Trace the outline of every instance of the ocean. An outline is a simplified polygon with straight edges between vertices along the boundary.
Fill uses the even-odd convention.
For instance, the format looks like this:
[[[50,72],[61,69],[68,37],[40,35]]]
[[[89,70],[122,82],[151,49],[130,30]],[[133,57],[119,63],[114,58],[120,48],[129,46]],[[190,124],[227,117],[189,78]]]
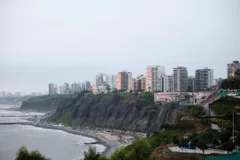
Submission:
[[[39,150],[43,155],[52,159],[53,160],[75,160],[80,159],[84,156],[84,151],[87,151],[88,146],[84,145],[84,142],[92,142],[96,140],[86,137],[72,134],[64,132],[59,130],[47,129],[24,125],[0,125],[0,160],[14,160],[16,156],[18,149],[22,146],[26,146],[30,150]],[[11,110],[11,106],[0,105],[0,122],[20,122],[27,121],[27,117],[28,118],[35,116],[39,116],[44,115],[43,113],[33,112],[24,112]],[[105,147],[101,145],[94,145],[99,153],[105,151]]]

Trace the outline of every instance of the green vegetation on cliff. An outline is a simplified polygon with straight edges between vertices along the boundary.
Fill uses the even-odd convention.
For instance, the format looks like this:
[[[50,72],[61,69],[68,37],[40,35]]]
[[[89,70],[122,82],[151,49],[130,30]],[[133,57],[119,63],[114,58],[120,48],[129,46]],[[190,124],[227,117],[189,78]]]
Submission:
[[[178,119],[182,118],[183,117],[199,118],[205,115],[206,113],[203,107],[199,105],[194,105],[192,106],[188,106],[187,108],[183,109],[183,110],[182,112],[178,114]]]
[[[174,108],[176,104],[168,104],[164,106],[154,104],[154,98],[153,93],[146,92],[140,93],[129,93],[119,92],[121,93],[98,94],[100,95],[84,94],[80,94],[74,97],[70,97],[66,98],[63,102],[59,104],[55,114],[51,117],[50,121],[60,123],[62,123],[73,126],[83,126],[104,128],[108,128],[125,130],[140,131],[149,132],[158,131],[161,125],[165,123],[169,119],[166,119],[166,112]]]
[[[222,116],[232,116],[233,111],[235,106],[240,106],[240,99],[231,97],[221,97],[221,98],[217,100],[211,104],[210,103],[210,107],[217,115]]]

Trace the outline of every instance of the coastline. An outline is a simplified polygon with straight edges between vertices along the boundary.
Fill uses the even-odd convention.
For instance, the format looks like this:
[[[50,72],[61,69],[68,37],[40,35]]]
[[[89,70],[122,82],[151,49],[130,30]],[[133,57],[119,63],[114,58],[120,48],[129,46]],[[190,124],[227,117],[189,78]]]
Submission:
[[[41,128],[47,129],[58,130],[68,133],[82,136],[93,139],[98,144],[103,145],[105,148],[105,150],[99,154],[105,155],[109,155],[113,152],[118,148],[122,146],[120,142],[111,142],[108,140],[96,134],[97,131],[92,130],[88,129],[81,129],[76,130],[68,128],[60,127],[47,124],[48,125],[42,124],[27,123],[23,123],[18,125],[27,125],[36,127]]]

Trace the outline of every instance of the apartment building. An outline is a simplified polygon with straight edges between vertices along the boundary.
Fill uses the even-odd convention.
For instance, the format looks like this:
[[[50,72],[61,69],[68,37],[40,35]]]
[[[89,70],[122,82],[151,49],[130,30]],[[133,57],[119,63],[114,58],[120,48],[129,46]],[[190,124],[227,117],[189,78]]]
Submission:
[[[211,69],[206,68],[202,69],[197,69],[195,72],[195,90],[198,91],[203,91],[212,86],[213,86],[214,81],[213,76],[213,70]]]
[[[165,68],[164,66],[160,66],[156,65],[158,66],[148,66],[146,69],[146,81],[145,90],[150,91],[159,91],[160,89],[160,79],[161,75],[164,75],[165,73]]]
[[[139,76],[135,79],[136,78],[132,79],[132,90],[137,91],[141,91],[145,90],[145,77],[142,75]]]
[[[117,90],[131,90],[132,88],[132,74],[131,72],[123,71],[122,72],[118,72],[116,78],[116,86]]]
[[[137,81],[134,77],[132,80],[132,89],[130,90],[136,91],[137,89]]]
[[[160,78],[160,92],[169,92],[169,84],[168,86],[169,81],[168,80],[168,76],[166,75],[161,75]]]
[[[234,61],[231,63],[227,64],[227,77],[229,78],[230,77],[234,77],[235,75],[236,70],[239,69],[240,69],[240,65],[239,61]]]
[[[49,85],[49,95],[56,95],[57,93],[57,85],[52,83],[50,84]]]
[[[142,91],[145,90],[145,86],[146,80],[144,76],[142,75],[138,76],[137,79],[136,83],[137,89],[138,91]]]
[[[175,76],[172,75],[168,76],[168,92],[174,92],[174,77]]]
[[[188,73],[186,68],[184,67],[178,67],[173,69],[174,83],[174,92],[187,92],[188,86]]]

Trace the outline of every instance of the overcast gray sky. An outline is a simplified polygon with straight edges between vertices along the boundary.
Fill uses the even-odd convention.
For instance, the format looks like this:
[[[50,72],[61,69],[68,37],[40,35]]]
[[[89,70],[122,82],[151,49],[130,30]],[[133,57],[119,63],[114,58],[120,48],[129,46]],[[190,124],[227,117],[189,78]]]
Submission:
[[[214,69],[214,78],[226,77],[226,64],[235,60],[240,60],[240,0],[0,0],[0,90],[29,92],[34,91],[47,91],[47,84],[51,82],[59,84],[66,82],[76,82],[88,80],[94,82],[96,74],[100,72],[111,74],[115,74],[119,71],[126,70],[133,72],[134,76],[145,73],[145,67],[148,65],[165,65],[167,74],[171,74],[174,66],[187,66],[190,75],[194,75],[194,71],[199,68],[208,67]]]

